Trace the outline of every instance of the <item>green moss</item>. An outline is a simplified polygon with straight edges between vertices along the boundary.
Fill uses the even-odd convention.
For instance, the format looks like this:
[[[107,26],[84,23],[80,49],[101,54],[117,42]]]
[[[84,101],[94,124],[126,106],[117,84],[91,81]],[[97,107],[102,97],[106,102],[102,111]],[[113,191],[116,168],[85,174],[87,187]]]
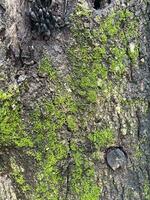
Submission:
[[[55,80],[56,78],[56,73],[53,67],[52,66],[51,62],[49,58],[46,57],[41,60],[41,61],[38,69],[40,73],[46,74],[50,79],[51,80]]]
[[[32,126],[33,136],[33,142],[36,152],[30,153],[36,158],[38,165],[39,172],[36,174],[37,178],[37,183],[34,195],[36,200],[41,200],[45,199],[54,200],[58,200],[64,186],[66,177],[62,177],[61,172],[58,166],[61,162],[66,160],[68,155],[69,147],[65,140],[62,140],[61,131],[65,124],[73,134],[77,132],[79,128],[77,119],[79,116],[81,111],[79,106],[77,102],[73,99],[73,95],[67,92],[62,83],[63,82],[58,81],[59,78],[56,72],[55,84],[57,95],[51,101],[45,100],[36,106],[34,110],[31,115]],[[83,152],[81,154],[81,149],[77,144],[78,139],[77,139],[75,134],[74,137],[76,138],[74,144],[74,149],[71,143],[72,158],[76,168],[70,169],[70,176],[71,184],[69,189],[74,197],[74,199],[79,199],[83,200],[87,198],[90,199],[97,200],[100,194],[100,190],[97,186],[94,179],[94,166],[93,164],[90,166]],[[87,79],[82,80],[83,88],[89,83]],[[94,94],[88,91],[89,95],[90,101],[93,101]],[[84,170],[87,174],[83,177]],[[86,166],[85,170],[82,165],[87,165]],[[80,155],[80,160],[76,158]],[[78,181],[80,181],[80,186],[78,185]],[[77,173],[82,170],[81,174]],[[65,137],[65,135],[62,136]]]
[[[120,80],[125,73],[128,69],[128,62],[133,64],[137,63],[139,53],[138,48],[138,43],[136,39],[138,38],[138,22],[133,13],[126,9],[121,11],[119,10],[111,13],[106,17],[102,19],[98,16],[95,17],[96,25],[92,18],[92,12],[88,8],[87,9],[82,1],[78,5],[76,10],[72,16],[73,25],[72,29],[72,34],[74,38],[74,43],[69,47],[68,52],[68,57],[70,61],[72,67],[71,76],[72,80],[71,83],[71,87],[74,92],[81,97],[81,101],[85,103],[95,103],[97,100],[97,96],[98,92],[104,92],[106,88],[99,88],[99,80],[105,83],[100,85],[108,84],[112,78],[113,79]],[[129,44],[132,39],[135,43],[135,49],[130,50]],[[85,26],[85,22],[90,26]],[[91,28],[91,23],[93,23],[93,27]],[[115,81],[115,86],[117,83]]]
[[[78,147],[79,146],[74,143],[72,143],[71,147],[73,159],[74,159],[74,167],[71,174],[70,187],[71,194],[72,192],[75,200],[79,200],[77,199],[84,200],[88,199],[93,200],[98,200],[100,196],[101,192],[101,190],[96,183],[95,178],[94,180],[95,175],[94,168],[94,164],[85,156],[82,148],[79,149]]]
[[[57,167],[58,162],[65,158],[67,154],[67,148],[58,137],[57,133],[61,127],[65,124],[65,116],[62,111],[63,109],[63,104],[62,103],[58,104],[59,99],[57,98],[56,102],[57,102],[55,106],[55,101],[53,102],[48,102],[41,103],[40,107],[38,105],[37,107],[33,114],[33,130],[35,134],[34,142],[34,146],[37,147],[38,151],[36,151],[36,157],[39,164],[40,171],[37,174],[38,183],[35,190],[36,190],[35,195],[35,199],[46,199],[48,198],[49,200],[58,199],[60,190],[62,185],[63,179],[58,168]],[[41,111],[41,107],[42,107],[45,113],[43,117]]]
[[[25,133],[24,128],[24,126],[21,117],[20,106],[18,102],[16,101],[15,96],[13,93],[9,92],[0,91],[0,136],[1,134],[0,141],[0,146],[13,146],[22,147],[26,146],[31,147],[33,146],[32,141],[31,141],[29,136]]]
[[[38,151],[36,151],[34,156],[38,163],[40,169],[37,175],[38,184],[36,185],[35,192],[35,199],[38,200],[48,199],[51,200],[58,200],[61,191],[65,182],[65,177],[62,177],[60,169],[58,168],[60,161],[67,159],[69,148],[65,141],[62,141],[59,132],[61,132],[61,128],[66,124],[72,132],[76,132],[78,129],[76,116],[78,109],[76,103],[69,94],[65,93],[62,94],[61,90],[56,90],[60,92],[58,92],[56,97],[51,101],[44,101],[37,106],[32,114],[32,131],[34,132],[34,136],[33,140],[34,142],[34,146],[37,147]],[[71,170],[71,184],[70,189],[75,199],[79,199],[83,200],[87,198],[90,199],[97,200],[100,192],[94,181],[94,167],[89,165],[87,159],[83,158],[85,154],[80,152],[80,148],[77,148],[77,144],[74,142],[74,149],[71,145],[73,159],[75,164],[75,168]],[[87,169],[83,169],[79,162],[82,162],[83,166],[85,164]],[[83,173],[86,170],[87,174],[83,179]],[[81,160],[76,159],[79,154]],[[77,172],[81,170],[83,172],[80,174]],[[78,183],[78,179],[80,182],[80,188]],[[42,110],[45,112],[43,116]],[[80,191],[77,190],[80,189]]]
[[[69,147],[60,139],[58,133],[63,126],[66,122],[71,130],[73,132],[77,130],[76,118],[72,115],[67,114],[76,111],[72,107],[73,103],[69,100],[62,96],[58,96],[51,102],[44,102],[38,106],[34,112],[32,117],[33,127],[32,129],[36,135],[34,141],[34,146],[37,146],[38,150],[35,154],[36,159],[40,165],[40,170],[37,175],[38,183],[35,189],[35,199],[38,200],[48,199],[51,200],[58,199],[63,186],[65,183],[65,177],[62,177],[60,169],[58,167],[59,163],[67,158]],[[81,148],[77,148],[77,144],[75,143],[71,147],[72,154],[75,166],[71,171],[71,183],[70,189],[75,199],[79,199],[84,200],[87,198],[93,200],[97,200],[100,193],[99,189],[94,181],[94,168],[93,164],[90,166],[87,159],[84,154],[81,150]],[[41,107],[45,114],[43,117],[41,111]],[[84,177],[83,173],[86,171],[86,175]],[[67,103],[70,102],[71,104]]]
[[[89,90],[87,93],[87,100],[92,103],[96,102],[97,96],[97,95],[96,91],[92,90]]]
[[[0,91],[0,101],[3,101],[9,99],[14,95],[9,92],[5,92],[1,90]]]
[[[148,180],[146,180],[144,184],[144,198],[145,200],[149,200],[150,198],[150,184]]]
[[[62,160],[66,160],[68,153],[68,146],[65,140],[62,140],[61,135],[61,130],[65,124],[70,128],[71,131],[76,131],[77,127],[75,115],[77,111],[76,105],[70,94],[69,94],[62,88],[62,84],[58,82],[56,86],[57,95],[51,101],[45,100],[36,106],[35,110],[31,114],[32,127],[32,131],[34,132],[33,140],[34,146],[37,150],[34,155],[38,163],[38,169],[40,169],[38,173],[36,174],[38,183],[35,188],[35,199],[38,200],[48,199],[51,200],[59,199],[59,196],[63,186],[65,183],[65,177],[62,178],[61,171],[58,167]],[[57,78],[56,81],[57,83]]]
[[[23,193],[27,194],[26,192],[30,191],[31,189],[31,188],[27,182],[24,176],[24,169],[19,166],[18,165],[15,159],[13,158],[10,159],[11,163],[11,175],[13,178],[15,182],[18,186]]]
[[[46,73],[51,80],[55,80],[57,95],[52,101],[45,101],[36,107],[32,117],[34,137],[34,145],[39,150],[35,153],[37,161],[40,163],[40,170],[37,175],[38,179],[38,183],[36,187],[36,192],[35,199],[48,199],[52,200],[59,199],[59,195],[63,187],[65,178],[61,176],[61,172],[58,167],[62,160],[67,159],[68,151],[71,151],[72,161],[74,164],[70,171],[69,193],[76,199],[84,200],[86,199],[95,200],[99,199],[101,191],[97,185],[95,179],[94,163],[89,160],[84,151],[78,144],[78,139],[75,133],[71,142],[71,146],[66,145],[65,141],[62,141],[61,134],[61,130],[65,124],[67,125],[71,132],[80,131],[77,118],[84,121],[86,127],[89,119],[83,119],[83,113],[85,108],[87,113],[88,111],[86,104],[96,104],[100,97],[98,95],[110,97],[114,87],[114,81],[116,86],[127,71],[129,61],[136,61],[138,56],[138,50],[136,53],[130,52],[128,47],[129,40],[133,39],[131,33],[137,32],[134,19],[130,20],[133,16],[131,12],[125,10],[112,13],[103,20],[99,18],[95,19],[99,25],[91,28],[88,26],[91,22],[92,13],[89,9],[85,9],[85,3],[79,3],[75,12],[72,16],[73,25],[72,30],[72,36],[74,37],[74,41],[68,50],[68,57],[71,67],[71,72],[67,83],[71,89],[71,93],[66,92],[63,85],[59,79],[56,72],[51,65],[48,60],[41,64],[39,68],[40,72]],[[88,137],[95,145],[98,149],[105,148],[114,143],[114,133],[108,128],[102,130],[98,130],[88,135]],[[125,31],[120,28],[124,22],[125,24]],[[126,33],[126,25],[129,31],[130,32]],[[44,116],[41,111],[44,110]]]
[[[68,117],[67,115],[67,120],[66,118],[68,127],[71,131],[76,131],[78,129],[76,119],[74,116],[69,115]]]
[[[100,131],[98,130],[88,135],[90,136],[88,138],[95,144],[97,148],[106,148],[108,146],[112,145],[114,142],[114,135],[111,129],[108,128]]]
[[[34,157],[36,161],[37,173],[35,174],[36,184],[33,190],[33,199],[38,200],[57,200],[61,197],[66,200],[71,198],[65,194],[67,186],[69,189],[69,195],[76,200],[99,200],[101,191],[95,179],[95,164],[92,160],[90,155],[87,156],[84,148],[82,144],[83,134],[85,140],[90,139],[97,149],[97,151],[114,144],[114,135],[111,129],[108,128],[100,130],[93,131],[89,134],[82,130],[87,130],[88,122],[93,120],[97,103],[101,102],[105,102],[118,92],[122,79],[126,74],[129,64],[136,64],[139,52],[137,38],[138,29],[137,22],[132,13],[126,9],[121,11],[117,10],[102,19],[97,15],[92,21],[92,13],[88,8],[88,4],[84,1],[80,1],[71,19],[73,23],[71,28],[73,40],[68,49],[68,59],[70,63],[71,72],[65,80],[60,78],[52,64],[48,58],[43,58],[37,70],[43,74],[53,83],[56,95],[50,100],[43,98],[42,102],[35,103],[35,108],[31,112],[29,123],[26,127],[30,127],[31,139],[25,131],[25,125],[22,121],[21,116],[21,107],[17,101],[13,93],[0,91],[0,104],[2,105],[0,109],[0,133],[2,133],[2,137],[0,145],[14,145],[18,147],[33,147],[28,150],[28,154]],[[14,176],[16,181],[21,187],[23,191],[29,190],[22,172],[16,167],[12,167]],[[70,144],[68,144],[68,130],[64,133],[66,126],[68,127],[71,135]],[[68,167],[68,155],[70,155],[72,164]],[[69,182],[66,187],[67,173],[69,173]],[[70,90],[67,90],[63,83],[65,81]],[[130,41],[134,41],[134,47],[130,45]],[[146,195],[148,194],[146,185]],[[70,167],[69,172],[66,169]]]

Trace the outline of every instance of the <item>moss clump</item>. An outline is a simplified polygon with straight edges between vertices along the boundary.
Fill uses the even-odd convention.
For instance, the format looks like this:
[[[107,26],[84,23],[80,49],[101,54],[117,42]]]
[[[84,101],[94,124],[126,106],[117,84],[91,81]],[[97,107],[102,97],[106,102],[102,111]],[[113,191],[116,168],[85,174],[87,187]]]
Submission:
[[[112,145],[114,142],[114,135],[111,129],[107,128],[105,129],[100,131],[98,130],[90,134],[89,134],[88,138],[95,144],[97,148],[106,148],[108,146]]]
[[[49,59],[46,57],[41,60],[41,61],[38,69],[40,73],[46,74],[49,78],[51,80],[55,80],[56,78],[56,73],[52,66],[50,59]]]
[[[102,19],[97,15],[93,21],[92,18],[92,12],[84,7],[84,3],[81,2],[72,16],[73,27],[72,28],[72,34],[74,38],[74,41],[71,45],[68,50],[68,57],[70,61],[72,68],[71,75],[72,79],[70,84],[74,92],[82,99],[81,101],[87,104],[92,103],[96,103],[99,93],[103,93],[101,94],[104,95],[105,87],[99,87],[99,81],[104,82],[101,85],[109,84],[110,80],[112,80],[112,83],[116,85],[118,80],[119,80],[126,74],[129,65],[137,63],[139,54],[137,38],[138,38],[138,23],[132,12],[126,9],[116,11],[111,13],[106,17]],[[134,41],[134,49],[132,43],[130,46],[130,41]]]
[[[75,120],[74,115],[67,115],[75,112],[74,107],[72,102],[68,105],[68,100],[61,96],[56,96],[58,97],[51,102],[44,102],[37,107],[32,117],[33,125],[33,130],[35,134],[34,145],[38,149],[35,154],[40,170],[37,176],[38,183],[35,189],[35,200],[42,200],[47,198],[51,200],[59,199],[59,196],[65,183],[66,177],[61,175],[61,171],[58,167],[62,160],[67,160],[68,151],[71,151],[71,154],[74,165],[74,167],[70,169],[70,178],[69,189],[70,193],[74,196],[74,199],[79,199],[84,200],[87,198],[93,200],[97,200],[99,196],[100,192],[99,187],[95,184],[94,177],[94,167],[93,163],[89,164],[88,160],[84,154],[84,152],[78,146],[76,142],[71,143],[71,147],[69,147],[67,143],[61,139],[60,135],[61,133],[61,129],[66,123],[72,132],[77,131],[77,125]],[[40,110],[41,106],[44,111],[45,115],[43,116]],[[69,199],[69,196],[64,198]]]
[[[71,131],[75,132],[73,131],[77,131],[78,127],[76,122],[76,118],[74,116],[68,115],[66,120],[67,122],[68,127]]]
[[[94,165],[88,158],[84,153],[82,148],[79,149],[78,147],[79,146],[74,143],[72,143],[71,146],[72,155],[74,160],[74,166],[71,173],[70,188],[70,190],[73,195],[75,200],[79,200],[77,199],[84,200],[88,199],[91,200],[98,200],[100,196],[101,190],[95,182],[94,178],[95,174],[94,169]]]
[[[0,136],[1,134],[0,141],[0,146],[8,146],[27,147],[32,147],[33,145],[31,140],[29,136],[25,133],[24,128],[24,126],[21,117],[20,106],[18,102],[17,102],[15,98],[15,94],[12,92],[7,91],[9,92],[0,91]]]

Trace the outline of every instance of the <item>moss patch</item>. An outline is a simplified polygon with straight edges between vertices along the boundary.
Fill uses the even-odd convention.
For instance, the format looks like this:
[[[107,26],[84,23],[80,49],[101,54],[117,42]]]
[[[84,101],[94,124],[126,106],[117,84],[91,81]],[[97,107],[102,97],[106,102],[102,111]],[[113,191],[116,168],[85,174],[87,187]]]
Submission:
[[[62,82],[60,82],[59,78],[55,70],[48,61],[48,59],[44,59],[40,66],[40,72],[42,68],[45,74],[45,61],[46,63],[46,71],[51,70],[51,74],[55,74],[55,78],[53,80],[57,94],[51,101],[44,100],[36,105],[34,110],[31,114],[32,129],[33,135],[33,143],[36,150],[31,153],[36,158],[39,171],[36,176],[37,176],[37,181],[38,183],[35,188],[34,198],[37,200],[41,200],[46,199],[52,200],[59,199],[60,195],[64,199],[69,199],[71,194],[75,199],[79,199],[83,200],[87,198],[93,200],[97,200],[100,194],[100,190],[95,181],[94,164],[91,162],[89,163],[88,159],[84,153],[84,149],[78,146],[79,137],[78,130],[80,133],[79,121],[81,110],[72,93],[67,92]],[[71,137],[70,145],[67,140],[67,135],[61,133],[66,126],[72,137]],[[69,154],[72,160],[72,165],[68,164]],[[62,163],[67,163],[68,167],[64,165],[63,169],[59,167]],[[62,176],[65,170],[66,175]]]
[[[120,84],[130,69],[130,65],[138,63],[137,62],[139,52],[137,39],[138,35],[138,24],[132,13],[126,9],[113,12],[106,17],[102,19],[99,16],[93,17],[91,10],[79,3],[71,19],[73,25],[71,29],[73,41],[70,44],[67,53],[70,64],[71,72],[65,80],[60,79],[57,72],[48,58],[43,58],[37,70],[44,75],[46,75],[47,83],[51,82],[54,87],[54,97],[50,100],[45,98],[40,102],[35,102],[35,107],[30,113],[29,124],[24,124],[21,118],[21,107],[15,97],[14,93],[1,91],[0,94],[0,103],[2,106],[0,110],[0,131],[2,134],[1,145],[20,147],[30,147],[26,153],[35,159],[37,173],[35,174],[36,184],[33,190],[33,200],[56,200],[60,199],[91,200],[99,200],[102,188],[97,183],[95,175],[95,164],[91,155],[86,152],[83,141],[90,140],[93,146],[97,149],[103,150],[115,142],[115,137],[108,125],[107,128],[95,128],[92,123],[95,119],[96,106],[103,105],[110,100],[113,95],[119,96],[120,104],[122,99],[119,95],[120,88]],[[21,187],[23,191],[26,190],[24,177],[20,170],[13,164],[13,174],[17,182]],[[30,138],[25,129],[25,127],[30,127]],[[103,119],[103,124],[107,123],[107,119]],[[65,82],[70,90],[66,90]],[[89,122],[91,128],[89,131]]]
[[[32,147],[33,145],[33,144],[30,138],[26,133],[24,129],[24,125],[21,118],[21,108],[18,102],[16,101],[15,92],[11,91],[6,92],[2,91],[0,91],[0,132],[1,136],[0,141],[0,146],[6,147],[4,146],[25,147]]]
[[[92,12],[84,8],[82,2],[80,5],[79,3],[75,12],[72,16],[73,27],[72,28],[72,34],[74,38],[74,41],[68,50],[68,56],[72,67],[71,76],[71,87],[74,92],[81,98],[84,103],[95,103],[97,100],[99,92],[100,93],[104,94],[105,89],[104,85],[109,85],[110,80],[112,80],[112,84],[116,84],[126,73],[129,69],[129,65],[137,63],[139,53],[137,40],[138,36],[138,21],[131,12],[126,9],[113,12],[106,17],[102,19],[97,15],[93,21],[92,18]],[[135,41],[133,42],[130,45],[130,41]]]
[[[88,138],[95,144],[97,148],[106,148],[107,146],[111,146],[113,144],[114,140],[114,135],[112,131],[113,130],[111,130],[108,128],[105,129],[100,131],[98,130],[90,134],[89,134]]]
[[[144,196],[145,200],[149,200],[150,198],[150,184],[148,180],[146,180],[144,184]]]
[[[27,192],[31,190],[31,186],[28,186],[30,185],[26,183],[26,180],[24,174],[24,169],[20,166],[18,165],[15,159],[15,158],[12,157],[10,160],[10,162],[11,172],[12,170],[11,175],[12,176],[15,182],[19,188],[21,192],[22,191],[26,196],[27,194]]]
[[[74,166],[71,173],[70,188],[72,193],[74,197],[74,199],[79,200],[77,199],[84,200],[88,199],[93,200],[98,200],[100,196],[101,192],[101,188],[99,188],[95,181],[94,163],[90,161],[88,157],[84,154],[83,148],[81,148],[79,149],[77,145],[74,143],[72,143],[71,148],[72,154],[74,161]]]
[[[40,73],[45,74],[49,77],[50,80],[55,80],[56,78],[56,73],[52,66],[52,64],[49,58],[45,57],[47,58],[44,58],[42,59],[38,69]]]

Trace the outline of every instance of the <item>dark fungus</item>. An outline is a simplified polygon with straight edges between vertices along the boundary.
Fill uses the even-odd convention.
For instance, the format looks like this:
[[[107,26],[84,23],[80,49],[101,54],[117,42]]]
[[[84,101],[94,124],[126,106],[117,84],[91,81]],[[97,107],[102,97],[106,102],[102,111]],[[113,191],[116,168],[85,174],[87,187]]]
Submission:
[[[33,2],[32,3],[28,13],[30,21],[31,27],[32,32],[34,32],[38,34],[38,36],[42,36],[44,38],[42,39],[48,38],[50,37],[52,32],[55,28],[57,23],[55,18],[52,13],[50,9],[51,3],[52,5],[52,0],[36,0]]]

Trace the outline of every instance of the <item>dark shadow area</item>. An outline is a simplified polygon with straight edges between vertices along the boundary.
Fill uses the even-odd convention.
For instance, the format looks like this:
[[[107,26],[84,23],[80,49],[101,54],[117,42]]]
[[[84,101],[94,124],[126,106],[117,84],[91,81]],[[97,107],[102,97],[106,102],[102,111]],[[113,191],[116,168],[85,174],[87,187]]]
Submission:
[[[111,3],[111,0],[94,0],[94,9],[96,9],[96,10],[104,8],[106,6]]]

